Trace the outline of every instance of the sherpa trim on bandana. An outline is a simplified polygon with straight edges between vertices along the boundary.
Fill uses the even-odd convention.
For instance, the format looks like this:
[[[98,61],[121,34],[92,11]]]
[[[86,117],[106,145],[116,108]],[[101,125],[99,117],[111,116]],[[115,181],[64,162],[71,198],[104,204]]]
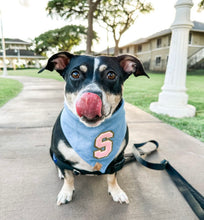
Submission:
[[[124,101],[122,99],[122,104],[118,110],[109,118],[96,127],[88,127],[83,124],[76,115],[75,115],[70,111],[65,102],[64,107],[61,116],[60,121],[63,132],[67,140],[78,155],[89,164],[94,167],[98,163],[102,165],[100,169],[100,173],[105,173],[107,167],[113,160],[117,154],[122,143],[124,139],[126,131],[126,125],[124,105]]]

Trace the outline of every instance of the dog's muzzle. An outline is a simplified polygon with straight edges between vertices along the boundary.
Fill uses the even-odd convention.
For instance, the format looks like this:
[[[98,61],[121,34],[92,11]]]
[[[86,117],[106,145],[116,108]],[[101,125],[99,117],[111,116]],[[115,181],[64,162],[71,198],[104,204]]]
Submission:
[[[88,119],[89,120],[93,120],[102,116],[102,101],[99,95],[89,92],[87,92],[83,94],[82,95],[78,101],[77,100],[76,107],[76,111],[79,117],[84,117]]]

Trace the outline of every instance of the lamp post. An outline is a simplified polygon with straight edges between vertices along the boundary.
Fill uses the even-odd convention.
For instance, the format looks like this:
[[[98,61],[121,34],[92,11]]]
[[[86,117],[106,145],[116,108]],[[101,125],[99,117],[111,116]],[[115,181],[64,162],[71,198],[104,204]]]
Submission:
[[[178,0],[175,6],[176,10],[176,14],[175,19],[171,27],[172,33],[168,62],[166,71],[164,84],[162,88],[162,92],[159,94],[159,98],[158,102],[151,103],[150,110],[156,113],[161,114],[165,114],[172,117],[182,118],[183,117],[193,117],[195,114],[195,107],[187,104],[188,102],[188,96],[186,93],[186,78],[187,64],[188,44],[189,32],[193,25],[193,24],[190,20],[190,10],[193,5],[192,0]]]
[[[0,10],[0,16],[1,24],[1,28],[2,40],[1,41],[2,45],[3,57],[3,76],[7,76],[7,72],[6,59],[5,43],[4,39],[3,30],[3,29],[2,14]]]

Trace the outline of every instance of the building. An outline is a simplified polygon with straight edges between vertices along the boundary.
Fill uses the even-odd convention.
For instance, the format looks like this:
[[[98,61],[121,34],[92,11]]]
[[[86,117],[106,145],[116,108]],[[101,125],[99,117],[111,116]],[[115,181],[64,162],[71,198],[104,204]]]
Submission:
[[[143,62],[145,69],[155,71],[165,72],[167,64],[169,52],[170,43],[171,39],[171,29],[167,29],[160,32],[154,34],[146,38],[143,38],[130,43],[119,48],[120,54],[128,53],[135,55]],[[193,21],[193,27],[189,34],[188,57],[188,68],[199,68],[204,69],[204,23]]]
[[[30,50],[31,43],[29,43],[19,39],[15,39],[5,38],[5,42],[6,58],[6,63],[8,68],[12,68],[15,69],[18,67],[39,67],[40,65],[40,60],[46,59],[43,56],[35,54],[34,51]],[[0,53],[0,68],[4,67],[3,66],[3,52],[1,48]],[[1,38],[0,40],[0,46],[1,44]]]

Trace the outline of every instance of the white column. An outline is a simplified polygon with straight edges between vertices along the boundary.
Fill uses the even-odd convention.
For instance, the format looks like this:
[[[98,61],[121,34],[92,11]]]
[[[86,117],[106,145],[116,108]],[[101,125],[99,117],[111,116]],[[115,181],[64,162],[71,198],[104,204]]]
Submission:
[[[190,20],[190,10],[193,5],[192,0],[178,0],[175,6],[176,10],[176,14],[175,19],[171,27],[172,32],[168,63],[166,71],[164,84],[162,88],[162,92],[159,94],[159,98],[158,102],[151,103],[150,110],[156,113],[161,114],[165,114],[172,117],[182,118],[183,117],[193,117],[196,110],[194,106],[188,104],[188,96],[186,93],[186,82],[187,60],[188,48],[189,32],[193,25],[193,24]]]
[[[7,76],[7,72],[6,59],[6,55],[5,44],[3,32],[3,24],[2,17],[2,13],[0,10],[0,21],[1,29],[2,39],[1,39],[3,54],[3,76]]]
[[[36,59],[35,62],[35,66],[36,68],[40,68],[40,63],[38,59]]]

